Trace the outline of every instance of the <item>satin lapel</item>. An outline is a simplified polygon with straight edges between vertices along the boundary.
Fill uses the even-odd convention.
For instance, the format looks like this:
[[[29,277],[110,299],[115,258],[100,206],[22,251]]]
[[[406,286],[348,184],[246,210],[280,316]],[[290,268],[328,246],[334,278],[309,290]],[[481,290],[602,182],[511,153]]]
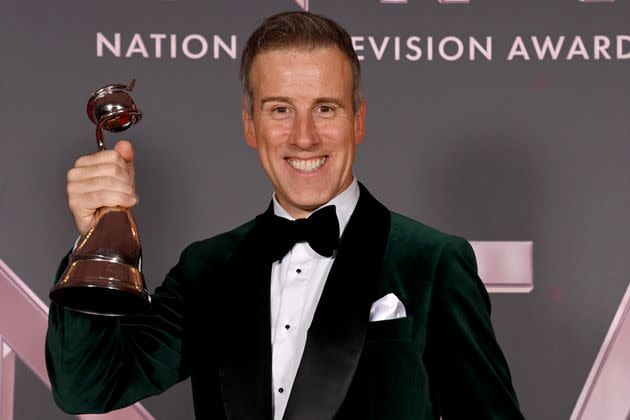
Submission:
[[[256,223],[239,248],[235,251],[225,281],[225,291],[222,295],[222,311],[225,317],[220,323],[224,329],[216,338],[223,341],[222,346],[221,362],[219,371],[222,395],[228,419],[271,419],[272,410],[271,397],[270,287],[271,264],[261,251],[265,249],[263,242],[266,234],[260,224]]]
[[[360,198],[343,235],[340,247],[328,277],[307,336],[306,346],[284,416],[284,420],[320,420],[333,419],[344,399],[354,375],[364,344],[371,304],[375,298],[384,251],[389,231],[390,213],[384,206],[374,199],[364,187],[360,184]]]

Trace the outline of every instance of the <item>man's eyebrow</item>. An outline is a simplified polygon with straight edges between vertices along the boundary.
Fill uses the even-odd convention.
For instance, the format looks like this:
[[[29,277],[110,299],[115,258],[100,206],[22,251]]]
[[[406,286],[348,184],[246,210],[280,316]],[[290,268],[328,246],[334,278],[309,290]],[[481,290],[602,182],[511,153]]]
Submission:
[[[291,103],[291,99],[289,97],[279,96],[269,96],[261,98],[260,103],[261,108],[265,103],[272,102],[280,102]],[[317,97],[314,102],[316,104],[326,103],[330,103],[334,104],[339,107],[343,107],[343,103],[339,98],[333,97]]]
[[[288,97],[276,96],[269,96],[261,98],[260,103],[261,106],[268,102],[287,102],[287,103],[291,102],[289,98]]]
[[[324,103],[332,103],[339,107],[343,107],[343,103],[342,102],[339,98],[333,97],[320,97],[315,100],[315,103],[319,104]]]

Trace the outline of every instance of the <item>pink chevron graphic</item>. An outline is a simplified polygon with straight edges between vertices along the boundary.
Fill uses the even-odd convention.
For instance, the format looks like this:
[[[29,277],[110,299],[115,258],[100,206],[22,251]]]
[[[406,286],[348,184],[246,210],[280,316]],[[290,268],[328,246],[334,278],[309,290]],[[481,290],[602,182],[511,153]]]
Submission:
[[[295,1],[303,10],[308,11],[309,9],[309,0],[295,0]]]
[[[0,336],[0,420],[9,420],[13,419],[13,399],[14,385],[13,381],[15,368],[15,354],[4,340],[2,336]]]
[[[616,313],[597,357],[586,381],[570,419],[575,420],[599,420],[603,419],[618,420],[625,420],[630,419],[630,361],[630,283]]]
[[[0,259],[0,405],[0,420],[13,420],[14,373],[16,355],[31,370],[40,381],[50,388],[45,365],[44,346],[47,324],[48,308],[12,270]],[[77,417],[83,420],[156,420],[141,404],[138,403],[129,407],[102,415],[82,415]]]

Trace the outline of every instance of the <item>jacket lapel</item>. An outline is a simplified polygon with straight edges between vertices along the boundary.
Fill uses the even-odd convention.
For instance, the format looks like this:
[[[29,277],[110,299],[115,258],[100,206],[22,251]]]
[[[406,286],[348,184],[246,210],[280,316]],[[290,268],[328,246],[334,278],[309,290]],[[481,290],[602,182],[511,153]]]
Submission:
[[[250,419],[271,419],[272,412],[271,397],[270,289],[271,263],[261,250],[265,250],[264,241],[267,233],[257,220],[252,229],[236,250],[231,260],[225,281],[225,291],[222,295],[221,312],[226,318],[219,323],[224,330],[217,335],[222,341],[222,351],[219,364],[219,374],[224,405],[228,418],[241,420]]]
[[[364,344],[371,304],[376,296],[384,251],[389,232],[390,216],[389,211],[371,196],[360,183],[360,197],[354,212],[347,225],[308,333],[305,348],[284,416],[284,420],[322,420],[334,418],[345,397],[354,375]]]

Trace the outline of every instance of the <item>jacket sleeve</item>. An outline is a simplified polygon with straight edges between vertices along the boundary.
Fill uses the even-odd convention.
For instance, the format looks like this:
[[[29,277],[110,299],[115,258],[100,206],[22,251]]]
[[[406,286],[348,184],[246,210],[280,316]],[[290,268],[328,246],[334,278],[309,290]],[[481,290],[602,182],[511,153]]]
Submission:
[[[427,347],[428,366],[435,408],[444,420],[474,419],[487,420],[502,420],[523,419],[512,383],[507,363],[495,337],[490,318],[490,301],[484,285],[478,277],[475,256],[470,243],[460,238],[454,238],[446,242],[436,262],[432,299],[429,317]]]
[[[152,296],[152,308],[148,314],[119,317],[95,316],[72,311],[52,303],[50,307],[48,329],[46,339],[46,362],[54,398],[59,407],[69,414],[106,412],[127,406],[145,397],[163,392],[167,388],[189,376],[186,364],[185,333],[185,278],[184,271],[186,252],[185,250],[178,264],[171,270]],[[67,264],[67,256],[62,261],[56,276],[58,281]]]

